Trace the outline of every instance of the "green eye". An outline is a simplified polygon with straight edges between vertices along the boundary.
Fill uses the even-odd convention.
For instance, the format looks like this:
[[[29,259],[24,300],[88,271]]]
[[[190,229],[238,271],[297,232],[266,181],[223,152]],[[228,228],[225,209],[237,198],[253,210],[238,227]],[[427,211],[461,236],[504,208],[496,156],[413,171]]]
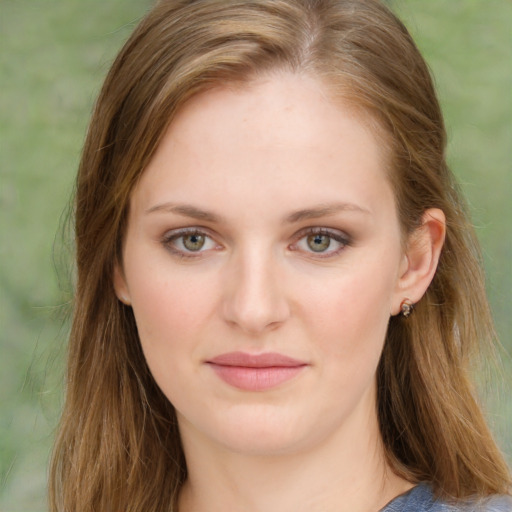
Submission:
[[[307,244],[310,249],[315,252],[323,252],[329,248],[331,243],[331,237],[327,235],[321,234],[315,234],[307,236]]]
[[[205,236],[198,234],[191,234],[187,235],[183,235],[182,239],[183,241],[183,245],[187,250],[192,251],[198,251],[202,249],[205,244]]]

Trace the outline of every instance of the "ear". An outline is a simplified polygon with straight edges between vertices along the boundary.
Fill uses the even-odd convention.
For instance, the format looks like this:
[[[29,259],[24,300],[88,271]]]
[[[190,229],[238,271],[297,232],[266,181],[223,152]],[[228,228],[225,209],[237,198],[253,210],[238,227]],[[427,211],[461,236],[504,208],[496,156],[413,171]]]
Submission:
[[[115,292],[118,299],[126,305],[131,305],[130,297],[126,281],[123,270],[120,264],[116,263],[114,267],[113,283]]]
[[[414,304],[421,299],[434,277],[445,238],[446,228],[446,219],[442,210],[434,208],[426,210],[422,218],[422,224],[410,236],[407,242],[407,247],[400,268],[391,315],[400,314],[402,300],[407,299]]]

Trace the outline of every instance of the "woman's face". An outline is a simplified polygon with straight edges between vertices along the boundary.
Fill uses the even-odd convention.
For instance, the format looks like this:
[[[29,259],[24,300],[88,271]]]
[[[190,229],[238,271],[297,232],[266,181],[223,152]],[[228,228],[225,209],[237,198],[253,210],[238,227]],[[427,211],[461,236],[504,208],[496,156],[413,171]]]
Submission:
[[[390,315],[398,312],[402,298],[399,283],[408,261],[401,251],[400,231],[392,190],[385,173],[384,151],[362,118],[345,105],[332,102],[322,84],[308,77],[283,74],[264,78],[240,89],[220,88],[203,93],[189,101],[174,121],[132,195],[122,268],[116,271],[115,284],[118,297],[132,305],[144,354],[155,380],[176,409],[183,438],[208,443],[244,453],[284,453],[309,448],[335,435],[356,435],[377,428],[375,408],[375,375]]]

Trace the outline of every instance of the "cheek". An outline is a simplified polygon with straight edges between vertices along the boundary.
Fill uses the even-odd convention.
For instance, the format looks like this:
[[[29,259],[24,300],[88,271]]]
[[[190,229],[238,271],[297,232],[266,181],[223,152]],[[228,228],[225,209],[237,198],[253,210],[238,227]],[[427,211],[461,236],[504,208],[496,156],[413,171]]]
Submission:
[[[311,290],[310,298],[303,314],[304,321],[303,325],[311,342],[325,404],[322,413],[326,420],[326,426],[342,421],[357,409],[371,416],[375,402],[375,378],[384,343],[389,317],[388,300],[391,280],[379,278],[367,268],[366,272],[357,272],[339,276],[323,288],[317,283]]]
[[[134,278],[130,283],[130,294],[132,298],[132,304],[142,348],[151,371],[159,385],[168,396],[171,388],[175,388],[174,382],[185,368],[200,359],[200,342],[208,333],[208,322],[215,309],[215,285],[208,280],[192,279],[182,272],[170,274],[169,269],[152,267],[148,272],[133,273]]]
[[[180,337],[183,332],[195,329],[200,325],[202,318],[209,315],[214,299],[213,294],[215,286],[210,279],[203,279],[194,273],[193,269],[176,271],[168,262],[159,263],[154,261],[145,268],[135,268],[131,275],[133,279],[129,280],[132,303],[141,335],[146,334],[151,338],[158,338],[163,335],[167,338],[173,333]]]
[[[393,265],[383,261],[369,258],[365,261],[360,261],[341,270],[336,270],[325,280],[310,280],[307,297],[303,302],[302,314],[310,337],[317,340],[316,344],[319,350],[344,361],[349,361],[353,364],[360,360],[363,364],[367,357],[374,361],[378,361],[385,337],[390,314],[396,274]]]

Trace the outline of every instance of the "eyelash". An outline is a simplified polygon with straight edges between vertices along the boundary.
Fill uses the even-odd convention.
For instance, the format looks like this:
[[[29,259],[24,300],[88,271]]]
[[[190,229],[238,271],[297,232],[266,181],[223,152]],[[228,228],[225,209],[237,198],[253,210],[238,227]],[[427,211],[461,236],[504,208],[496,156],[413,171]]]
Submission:
[[[307,237],[316,235],[325,236],[334,241],[340,244],[339,248],[325,252],[305,251],[308,255],[318,259],[326,259],[336,256],[348,246],[352,244],[351,238],[347,235],[336,230],[332,230],[325,228],[313,227],[301,231],[294,237],[295,241],[288,247],[293,251],[299,251],[297,244]],[[193,259],[202,257],[204,252],[211,249],[192,251],[183,250],[176,248],[173,244],[182,237],[193,235],[202,236],[209,240],[214,241],[207,231],[202,228],[186,228],[167,233],[163,236],[161,241],[162,245],[174,255],[182,259]],[[215,248],[221,248],[217,244]]]
[[[347,247],[351,245],[352,241],[348,235],[339,231],[321,227],[313,227],[311,228],[307,228],[298,233],[294,240],[296,240],[291,246],[292,250],[296,250],[297,244],[304,239],[310,236],[317,236],[319,235],[328,237],[331,240],[340,244],[340,247],[336,249],[323,252],[306,251],[308,256],[312,256],[317,259],[325,259],[337,256]]]
[[[161,238],[162,245],[174,255],[182,259],[192,259],[201,257],[204,251],[200,250],[196,251],[186,251],[177,248],[172,244],[181,238],[193,235],[202,236],[209,240],[214,240],[205,229],[193,227],[192,228],[185,228],[167,233]]]

